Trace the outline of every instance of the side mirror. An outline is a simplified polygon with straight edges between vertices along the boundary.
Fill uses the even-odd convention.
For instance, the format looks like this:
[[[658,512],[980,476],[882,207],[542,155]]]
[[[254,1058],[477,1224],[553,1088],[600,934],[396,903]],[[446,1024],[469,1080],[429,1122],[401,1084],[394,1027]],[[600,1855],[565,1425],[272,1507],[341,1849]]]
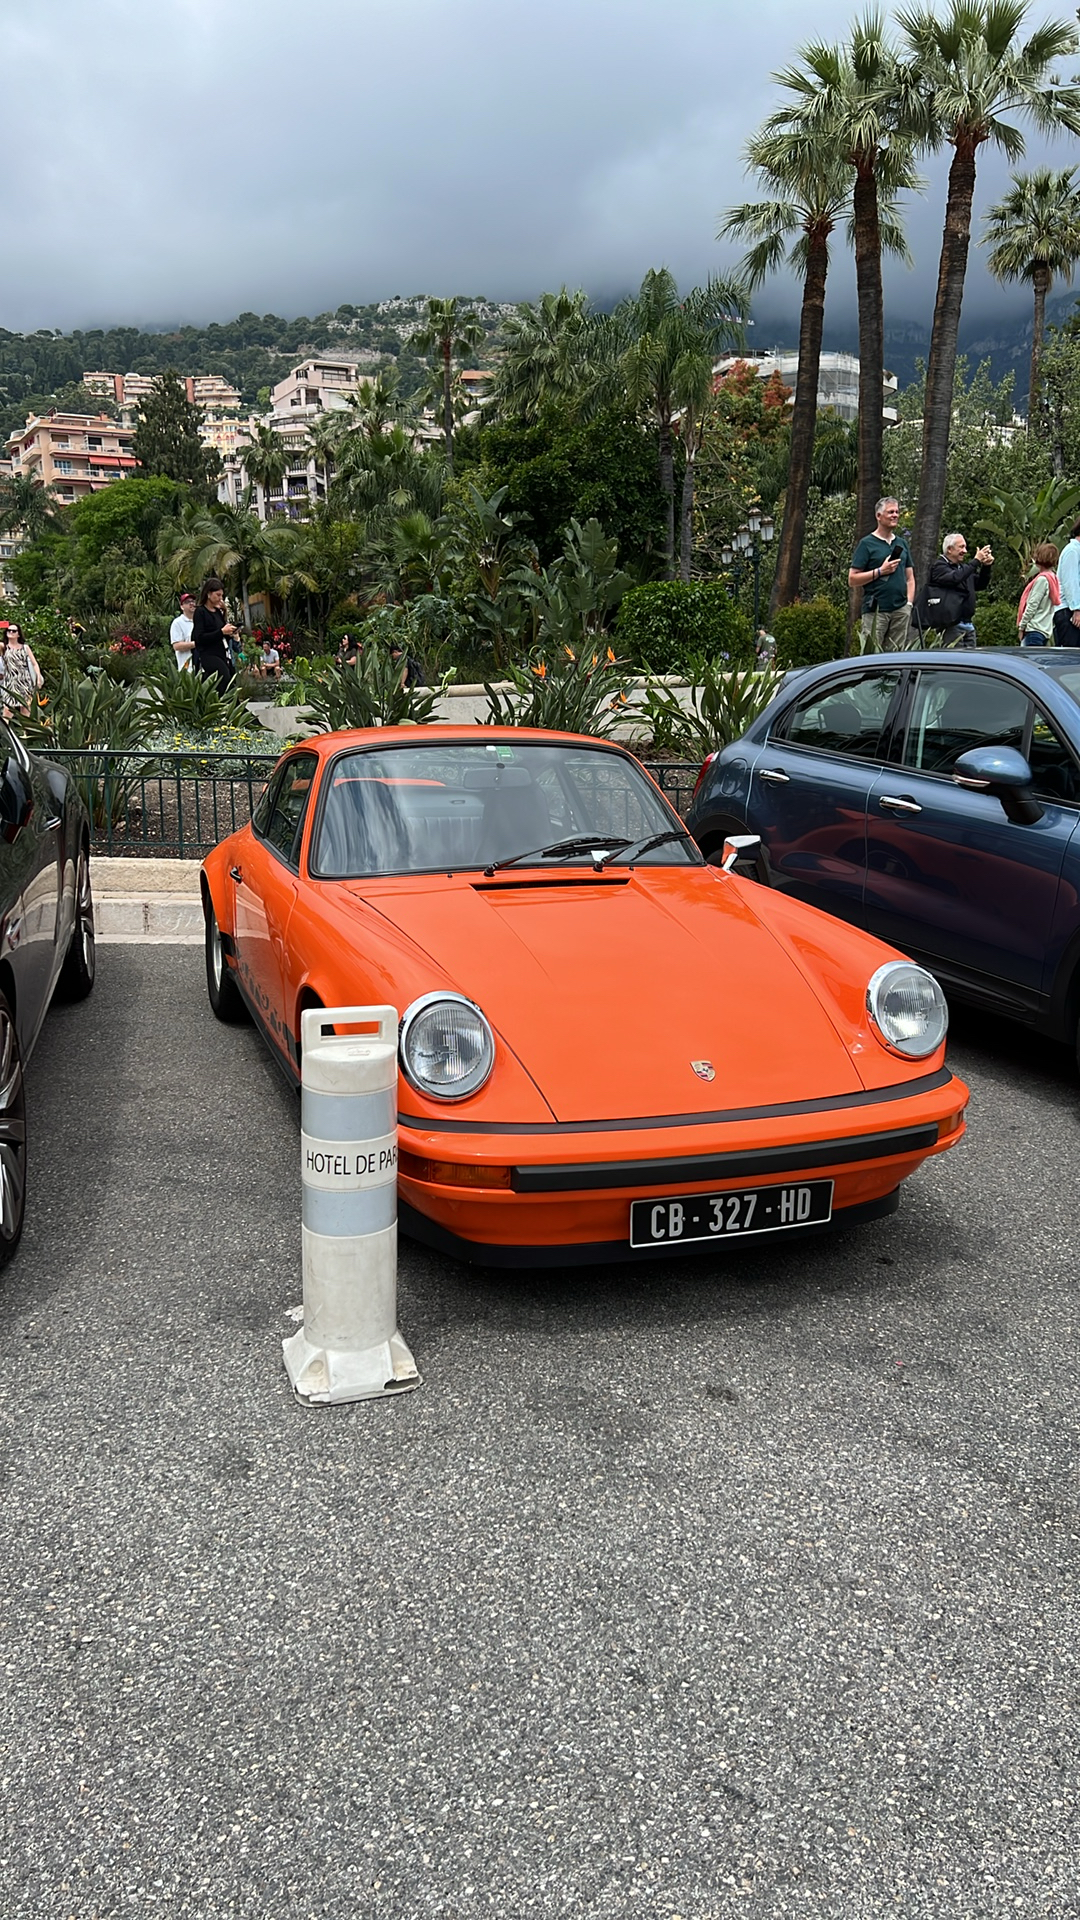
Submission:
[[[761,836],[748,834],[727,837],[724,842],[721,866],[724,871],[731,871],[738,860],[747,858],[761,848]]]
[[[1044,810],[1034,793],[1031,769],[1025,758],[1015,749],[1000,745],[969,749],[956,759],[952,776],[955,783],[967,789],[988,792],[999,800],[1008,819],[1016,824],[1035,824],[1043,815]]]
[[[33,800],[31,788],[22,764],[15,755],[9,755],[0,771],[0,836],[9,844],[14,842],[31,817],[33,810]]]

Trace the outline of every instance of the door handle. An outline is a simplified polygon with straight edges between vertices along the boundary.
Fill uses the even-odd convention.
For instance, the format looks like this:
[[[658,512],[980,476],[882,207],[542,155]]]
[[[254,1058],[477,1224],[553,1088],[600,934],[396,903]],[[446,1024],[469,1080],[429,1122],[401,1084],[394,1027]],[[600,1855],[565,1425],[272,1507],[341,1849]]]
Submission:
[[[777,784],[790,784],[790,776],[778,769],[762,769],[759,775],[761,780]]]
[[[919,814],[923,810],[920,804],[904,797],[881,795],[879,799],[878,806],[910,814]]]
[[[240,868],[236,866],[232,866],[229,870],[230,877],[236,882],[242,882],[242,872]]]

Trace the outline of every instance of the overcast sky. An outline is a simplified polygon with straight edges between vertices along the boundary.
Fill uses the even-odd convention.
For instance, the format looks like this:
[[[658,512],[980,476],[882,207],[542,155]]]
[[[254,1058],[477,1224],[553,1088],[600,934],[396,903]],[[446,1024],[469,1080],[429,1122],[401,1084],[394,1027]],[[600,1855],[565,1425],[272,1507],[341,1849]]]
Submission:
[[[583,285],[600,300],[636,287],[647,267],[666,263],[686,286],[735,263],[736,252],[714,240],[723,209],[753,193],[741,170],[744,141],[778,99],[769,72],[789,59],[804,36],[841,37],[857,9],[856,0],[817,0],[812,16],[792,0],[302,0],[0,0],[0,62],[6,111],[0,259],[0,323],[14,329],[229,319],[245,308],[291,316],[402,293],[483,293],[494,299],[530,298],[559,284]],[[944,163],[932,167],[929,199],[912,202],[907,222],[917,269],[888,277],[889,320],[930,320],[943,203]],[[838,319],[854,297],[844,238],[838,239],[830,315]],[[980,160],[979,208],[1005,190],[1008,165],[991,155]],[[965,316],[994,296],[974,249]],[[1056,165],[1075,159],[1075,143],[1061,141]]]

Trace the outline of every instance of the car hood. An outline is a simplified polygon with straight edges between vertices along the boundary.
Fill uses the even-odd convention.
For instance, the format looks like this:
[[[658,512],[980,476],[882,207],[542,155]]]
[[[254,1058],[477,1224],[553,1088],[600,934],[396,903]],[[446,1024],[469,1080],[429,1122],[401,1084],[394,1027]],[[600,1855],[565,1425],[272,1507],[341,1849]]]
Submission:
[[[618,877],[508,880],[356,887],[356,893],[434,961],[447,983],[476,1002],[531,1076],[557,1120],[566,1122],[711,1112],[854,1093],[863,1087],[848,1047],[793,956],[751,908],[748,889],[706,868],[641,870]]]

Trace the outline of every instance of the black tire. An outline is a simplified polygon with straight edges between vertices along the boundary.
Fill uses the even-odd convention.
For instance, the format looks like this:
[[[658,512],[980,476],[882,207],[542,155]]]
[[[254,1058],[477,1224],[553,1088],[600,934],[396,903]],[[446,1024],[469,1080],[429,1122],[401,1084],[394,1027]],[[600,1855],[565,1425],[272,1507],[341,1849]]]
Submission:
[[[212,902],[207,895],[204,900],[206,977],[208,996],[212,1010],[217,1019],[228,1024],[237,1024],[249,1018],[243,998],[227,963]]]
[[[57,980],[57,997],[70,1003],[85,999],[93,989],[96,972],[96,943],[89,852],[84,846],[78,855],[75,895],[75,921],[68,949]]]
[[[21,1053],[13,1011],[5,995],[0,992],[0,1267],[5,1266],[15,1253],[23,1230],[26,1190],[26,1138],[25,1093]]]

